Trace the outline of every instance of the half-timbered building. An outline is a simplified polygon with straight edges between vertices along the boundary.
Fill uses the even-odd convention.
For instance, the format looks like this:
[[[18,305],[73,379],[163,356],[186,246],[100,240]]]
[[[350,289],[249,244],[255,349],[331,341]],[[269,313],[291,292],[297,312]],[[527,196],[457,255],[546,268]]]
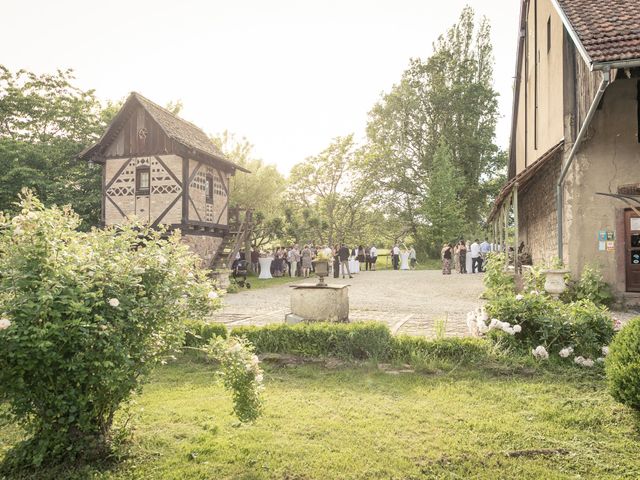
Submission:
[[[81,153],[80,158],[102,165],[102,221],[104,225],[118,225],[135,218],[152,226],[163,224],[172,229],[181,228],[184,241],[209,264],[214,260],[228,231],[230,177],[238,170],[249,172],[228,160],[202,130],[135,92],[128,98],[99,141]]]
[[[620,295],[640,301],[640,143],[640,2],[636,0],[521,0],[521,10],[514,94],[508,181],[497,200],[490,217],[497,241],[504,244],[514,220],[515,228],[514,250],[522,241],[537,264],[544,264],[559,256],[576,276],[586,264],[598,264],[605,278]]]

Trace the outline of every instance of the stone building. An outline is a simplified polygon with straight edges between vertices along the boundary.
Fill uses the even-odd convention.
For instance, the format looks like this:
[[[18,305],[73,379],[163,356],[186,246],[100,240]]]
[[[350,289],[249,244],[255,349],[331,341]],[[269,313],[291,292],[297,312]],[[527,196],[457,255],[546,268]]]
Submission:
[[[107,225],[119,225],[134,217],[152,226],[163,224],[173,229],[181,229],[184,241],[210,265],[220,250],[229,229],[229,179],[237,170],[248,171],[228,160],[201,129],[134,92],[128,98],[99,141],[81,153],[80,158],[102,165],[102,224]]]
[[[498,241],[506,241],[505,226],[515,224],[515,245],[522,241],[536,264],[544,264],[556,257],[562,259],[576,276],[587,263],[599,265],[604,276],[616,292],[630,298],[639,297],[640,287],[640,108],[640,1],[634,0],[522,0],[515,81],[508,181],[500,193],[490,217]]]

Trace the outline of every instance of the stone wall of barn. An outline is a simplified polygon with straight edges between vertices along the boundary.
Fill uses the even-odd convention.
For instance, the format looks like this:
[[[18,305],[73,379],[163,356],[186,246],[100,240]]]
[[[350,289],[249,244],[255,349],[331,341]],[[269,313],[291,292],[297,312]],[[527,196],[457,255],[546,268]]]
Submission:
[[[586,264],[599,265],[606,281],[613,285],[618,294],[626,291],[625,271],[624,232],[623,213],[626,206],[622,201],[600,195],[596,193],[618,193],[620,186],[631,184],[640,184],[640,153],[638,111],[638,94],[640,87],[638,78],[616,80],[607,88],[603,101],[592,122],[588,134],[577,155],[567,178],[565,193],[565,215],[567,223],[566,241],[568,246],[565,258],[573,273],[577,275]],[[615,247],[613,251],[599,248],[598,231],[615,232]]]
[[[210,236],[208,235],[186,234],[182,238],[183,243],[189,246],[191,250],[203,259],[203,265],[207,267],[211,266],[217,251],[223,240],[221,237]]]
[[[555,187],[560,170],[560,160],[563,153],[559,152],[556,157],[548,160],[546,165],[540,169],[525,189],[520,190],[518,197],[520,230],[519,235],[520,240],[525,242],[525,250],[531,254],[534,265],[539,266],[550,263],[553,258],[557,256],[557,229],[556,196]]]

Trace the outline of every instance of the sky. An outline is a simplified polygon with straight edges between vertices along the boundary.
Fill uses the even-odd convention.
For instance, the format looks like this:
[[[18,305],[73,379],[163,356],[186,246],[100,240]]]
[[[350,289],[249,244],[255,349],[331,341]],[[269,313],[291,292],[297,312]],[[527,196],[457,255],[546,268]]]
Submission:
[[[502,148],[508,146],[519,9],[519,0],[334,0],[110,0],[106,3],[76,0],[0,0],[0,63],[12,70],[23,68],[39,73],[52,72],[59,68],[73,68],[79,87],[94,90],[101,100],[120,100],[134,90],[161,105],[180,99],[183,104],[182,116],[212,135],[227,130],[253,143],[255,156],[275,165],[286,175],[294,164],[322,151],[336,137],[353,133],[363,141],[368,113],[384,91],[389,92],[413,57],[427,58],[437,37],[455,23],[466,3],[491,21],[495,61],[495,87],[500,95],[500,117],[495,140]]]

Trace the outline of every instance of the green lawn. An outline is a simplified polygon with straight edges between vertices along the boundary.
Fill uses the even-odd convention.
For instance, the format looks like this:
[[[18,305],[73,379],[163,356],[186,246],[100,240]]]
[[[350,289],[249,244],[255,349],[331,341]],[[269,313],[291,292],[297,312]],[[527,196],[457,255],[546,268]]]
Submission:
[[[479,478],[483,479],[640,478],[638,419],[627,409],[615,403],[606,392],[600,374],[569,368],[567,373],[530,370],[459,368],[432,373],[387,374],[370,365],[330,368],[311,366],[267,367],[264,416],[254,425],[239,426],[232,416],[229,395],[215,383],[212,367],[183,359],[176,363],[158,369],[135,404],[134,432],[131,450],[127,458],[109,471],[90,467],[71,474],[56,471],[23,478],[164,479],[363,479]],[[16,429],[4,426],[0,433],[0,457],[20,436]],[[560,453],[550,454],[529,451],[555,448]],[[528,451],[517,457],[506,456],[512,451]]]

